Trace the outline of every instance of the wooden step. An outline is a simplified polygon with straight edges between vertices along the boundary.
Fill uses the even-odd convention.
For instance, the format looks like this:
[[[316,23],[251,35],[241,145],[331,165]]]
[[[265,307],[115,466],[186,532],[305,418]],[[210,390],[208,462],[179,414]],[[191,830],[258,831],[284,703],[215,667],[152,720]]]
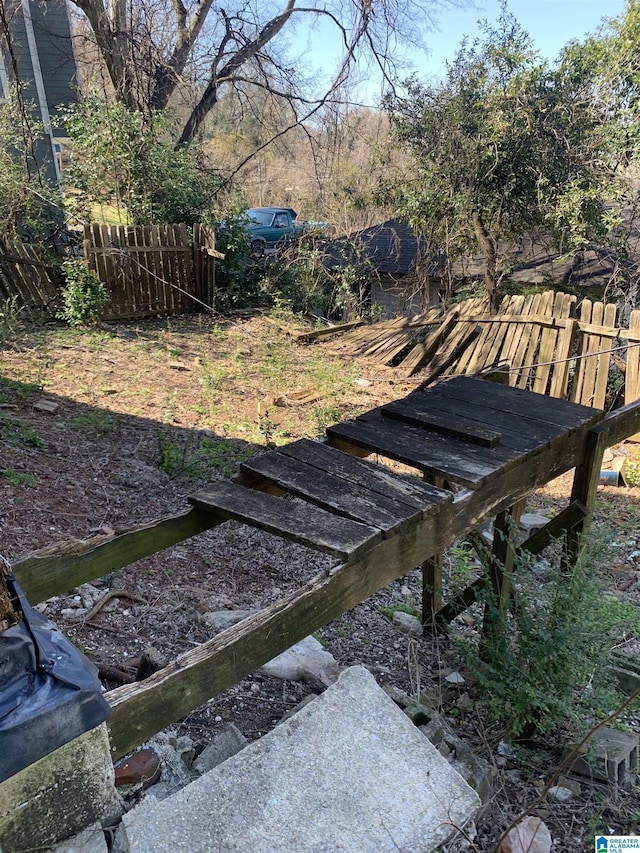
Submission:
[[[233,519],[286,539],[292,540],[308,547],[335,555],[344,560],[360,556],[381,539],[381,532],[373,527],[339,516],[312,505],[267,494],[227,481],[222,481],[190,497],[189,503],[224,519]]]

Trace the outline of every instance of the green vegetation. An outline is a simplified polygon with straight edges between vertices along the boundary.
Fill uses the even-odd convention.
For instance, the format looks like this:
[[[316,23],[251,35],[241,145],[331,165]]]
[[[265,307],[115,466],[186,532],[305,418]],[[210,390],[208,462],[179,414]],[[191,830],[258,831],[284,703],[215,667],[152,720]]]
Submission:
[[[0,439],[16,444],[22,444],[36,448],[44,448],[46,443],[31,427],[19,420],[0,413]]]
[[[72,327],[78,327],[96,322],[109,301],[109,297],[102,282],[80,261],[65,261],[62,265],[65,277],[65,284],[62,295],[63,299],[63,308],[58,315],[60,319],[65,319]]]
[[[468,254],[484,255],[484,286],[494,308],[498,305],[497,287],[509,264],[501,254],[505,243],[519,243],[524,236],[541,228],[559,252],[570,253],[585,249],[593,240],[602,245],[618,226],[626,189],[625,170],[636,156],[636,141],[627,136],[627,145],[619,146],[619,129],[629,114],[619,102],[599,98],[598,66],[589,69],[577,47],[553,69],[539,58],[530,38],[504,6],[496,26],[483,22],[483,40],[463,44],[447,69],[445,82],[426,86],[413,79],[406,84],[406,94],[390,96],[386,104],[399,143],[412,152],[417,172],[404,185],[387,187],[388,197],[398,204],[406,218],[445,250],[450,261]]]
[[[158,433],[159,467],[172,477],[205,478],[213,474],[227,478],[236,470],[239,464],[250,456],[253,451],[249,446],[245,447],[232,439],[214,439],[206,437],[190,436],[182,440],[174,440],[169,431],[161,429]]]
[[[640,630],[640,613],[633,605],[624,603],[605,593],[602,571],[610,558],[606,532],[601,531],[599,540],[592,536],[578,564],[571,570],[560,568],[560,557],[555,568],[550,567],[543,583],[531,572],[525,556],[516,561],[515,608],[507,615],[505,629],[489,645],[467,639],[459,642],[467,664],[474,673],[487,705],[495,718],[509,725],[513,736],[529,736],[534,731],[545,733],[559,726],[568,726],[572,732],[585,731],[620,702],[608,670],[610,651],[623,635],[636,635]],[[486,590],[481,598],[487,608],[496,608],[497,603]]]
[[[198,146],[174,150],[172,136],[175,120],[169,111],[149,115],[127,109],[122,104],[110,104],[96,97],[86,97],[69,109],[64,118],[64,124],[73,145],[74,156],[64,176],[65,180],[74,190],[68,201],[72,213],[83,221],[90,221],[96,205],[113,206],[114,199],[133,224],[172,223],[192,224],[206,220],[209,201],[217,182],[205,167]]]
[[[0,479],[5,480],[12,485],[19,486],[26,486],[28,487],[35,486],[38,480],[36,476],[32,474],[22,473],[10,468],[6,469],[0,469]]]

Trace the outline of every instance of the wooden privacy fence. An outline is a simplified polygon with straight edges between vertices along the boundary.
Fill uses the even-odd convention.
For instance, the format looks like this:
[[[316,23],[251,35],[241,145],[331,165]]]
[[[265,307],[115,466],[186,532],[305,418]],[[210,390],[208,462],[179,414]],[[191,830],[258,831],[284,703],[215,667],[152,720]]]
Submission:
[[[505,296],[496,315],[489,314],[485,300],[471,299],[454,306],[444,313],[435,309],[419,316],[369,325],[346,331],[328,345],[343,356],[354,355],[394,366],[408,378],[425,367],[430,377],[442,374],[475,374],[500,364],[509,366],[509,385],[599,408],[604,408],[611,363],[624,371],[625,403],[640,399],[640,310],[631,311],[627,328],[620,322],[616,305],[582,300],[576,317],[576,296],[560,292],[548,291],[539,294]]]
[[[16,297],[20,308],[24,310],[28,316],[49,312],[56,303],[59,296],[59,285],[60,279],[59,268],[37,245],[0,241],[0,303]]]
[[[221,257],[215,250],[215,240],[213,228],[195,225],[191,237],[184,224],[143,226],[111,226],[95,223],[84,228],[84,253],[89,269],[103,282],[111,299],[104,314],[104,319],[121,319],[163,315],[197,311],[213,306],[215,297],[215,257]]]

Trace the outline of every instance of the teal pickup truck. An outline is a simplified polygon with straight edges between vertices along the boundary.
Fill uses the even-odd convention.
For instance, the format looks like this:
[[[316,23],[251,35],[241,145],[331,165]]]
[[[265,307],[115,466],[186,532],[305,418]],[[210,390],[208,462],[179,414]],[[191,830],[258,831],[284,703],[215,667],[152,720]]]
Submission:
[[[307,223],[299,219],[295,210],[284,207],[249,208],[245,213],[247,220],[247,230],[252,256],[261,257],[274,248],[284,245],[296,239],[309,230],[323,229],[316,223]]]

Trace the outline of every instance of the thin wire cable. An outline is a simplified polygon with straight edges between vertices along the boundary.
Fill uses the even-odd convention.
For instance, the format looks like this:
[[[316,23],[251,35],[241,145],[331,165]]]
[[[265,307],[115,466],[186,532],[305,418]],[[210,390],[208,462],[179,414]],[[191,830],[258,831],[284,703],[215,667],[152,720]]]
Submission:
[[[525,371],[544,366],[549,366],[586,359],[591,357],[623,351],[640,346],[640,342],[627,342],[629,343],[607,349],[581,354],[574,355],[566,358],[553,360],[544,362],[537,362],[515,368],[505,367],[505,372],[518,374]],[[501,362],[495,362],[482,370],[488,370],[499,365]],[[623,335],[618,336],[623,338]]]

